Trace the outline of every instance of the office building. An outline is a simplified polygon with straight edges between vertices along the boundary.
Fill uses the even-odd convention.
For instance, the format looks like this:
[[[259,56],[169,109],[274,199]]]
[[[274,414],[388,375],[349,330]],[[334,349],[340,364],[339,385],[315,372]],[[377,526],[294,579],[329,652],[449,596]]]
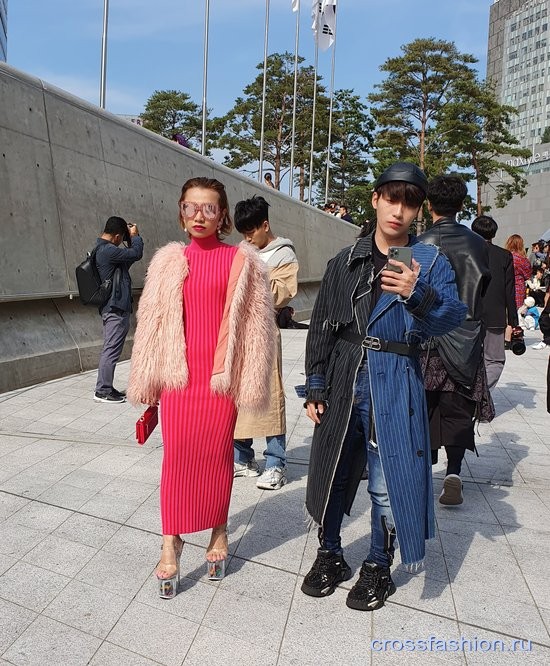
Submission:
[[[550,185],[550,145],[542,143],[542,136],[546,128],[550,126],[550,0],[495,0],[490,8],[487,68],[487,79],[493,81],[499,102],[515,107],[519,113],[511,119],[510,130],[521,146],[529,149],[532,154],[528,159],[513,158],[511,163],[523,166],[528,183],[527,195],[523,198],[516,196],[501,210],[494,206],[494,187],[498,182],[498,177],[483,190],[483,203],[492,206],[490,214],[494,216],[499,225],[498,241],[503,243],[510,234],[519,233],[529,245],[543,235],[550,228],[550,201],[547,196]]]
[[[550,39],[549,24],[550,0],[496,0],[490,8],[487,77],[495,83],[497,95],[501,102],[515,107],[519,114],[513,118],[510,129],[523,147],[533,147],[540,139],[546,127],[550,127]]]

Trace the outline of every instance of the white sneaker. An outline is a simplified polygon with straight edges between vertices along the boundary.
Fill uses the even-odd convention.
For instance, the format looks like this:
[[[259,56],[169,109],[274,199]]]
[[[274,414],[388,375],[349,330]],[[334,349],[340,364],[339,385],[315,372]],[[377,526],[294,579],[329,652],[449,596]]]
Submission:
[[[280,488],[287,483],[286,472],[285,468],[277,467],[271,467],[264,471],[258,480],[256,484],[259,489],[275,490]]]
[[[543,341],[541,341],[531,346],[532,349],[539,350],[545,349],[547,346],[545,342]]]
[[[260,475],[259,466],[255,459],[253,459],[246,464],[234,463],[234,478],[239,477],[257,477]]]

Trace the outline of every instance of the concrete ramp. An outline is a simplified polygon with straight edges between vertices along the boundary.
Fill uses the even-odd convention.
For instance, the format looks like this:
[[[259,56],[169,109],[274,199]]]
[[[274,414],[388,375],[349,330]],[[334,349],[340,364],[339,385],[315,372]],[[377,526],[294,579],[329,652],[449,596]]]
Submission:
[[[303,317],[309,314],[328,259],[355,238],[358,228],[271,189],[138,126],[117,117],[40,80],[0,63],[0,259],[0,392],[96,367],[101,343],[101,322],[96,310],[79,305],[74,270],[94,243],[109,216],[118,215],[137,223],[145,243],[145,258],[131,269],[137,299],[149,261],[156,248],[172,240],[185,240],[179,226],[177,203],[183,182],[192,176],[216,177],[226,185],[231,207],[239,200],[261,193],[271,202],[270,219],[276,234],[293,239],[300,263],[300,291],[292,305]],[[131,333],[122,358],[128,358],[132,339]],[[234,233],[227,242],[238,243],[241,237]]]

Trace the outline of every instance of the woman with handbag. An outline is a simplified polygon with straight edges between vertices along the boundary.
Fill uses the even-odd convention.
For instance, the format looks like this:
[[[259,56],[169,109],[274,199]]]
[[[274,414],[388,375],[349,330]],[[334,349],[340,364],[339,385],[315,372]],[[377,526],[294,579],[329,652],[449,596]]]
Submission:
[[[176,595],[180,559],[184,542],[181,535],[213,528],[206,554],[209,578],[223,578],[228,549],[227,520],[233,477],[233,433],[238,409],[259,414],[269,400],[269,376],[275,353],[275,317],[265,266],[253,248],[244,243],[234,247],[219,240],[231,231],[232,224],[225,187],[216,179],[194,178],[184,183],[179,203],[180,224],[192,239],[189,245],[173,242],[158,250],[150,264],[138,309],[128,393],[130,402],[150,405],[160,402],[164,454],[160,487],[160,497],[163,541],[160,561],[156,569],[161,598],[171,598]]]

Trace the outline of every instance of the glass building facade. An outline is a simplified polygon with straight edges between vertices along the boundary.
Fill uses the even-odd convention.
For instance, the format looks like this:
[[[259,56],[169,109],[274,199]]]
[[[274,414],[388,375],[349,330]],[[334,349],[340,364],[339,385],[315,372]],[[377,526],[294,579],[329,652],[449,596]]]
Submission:
[[[0,0],[0,61],[7,61],[7,0]]]
[[[511,118],[510,130],[523,146],[530,147],[539,142],[546,127],[550,127],[550,37],[549,24],[550,0],[496,0],[491,7],[490,16],[487,77],[495,83],[497,95],[502,103],[515,107],[519,114]]]

